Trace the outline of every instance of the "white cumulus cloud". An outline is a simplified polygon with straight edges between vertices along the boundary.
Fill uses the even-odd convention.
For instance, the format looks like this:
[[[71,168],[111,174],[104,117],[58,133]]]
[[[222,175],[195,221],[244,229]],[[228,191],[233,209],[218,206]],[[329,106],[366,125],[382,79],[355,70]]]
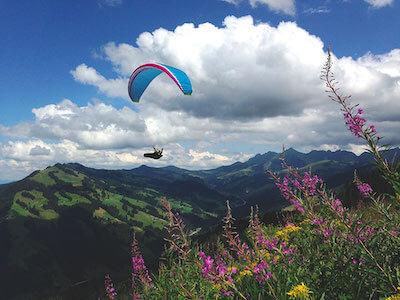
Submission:
[[[259,3],[267,5],[269,9],[273,11],[280,12],[282,12],[286,14],[293,15],[295,14],[295,0],[249,0],[249,2],[253,8]]]
[[[313,8],[312,7],[305,9],[304,12],[306,14],[325,14],[330,12],[330,9],[325,6],[320,6],[316,8]]]
[[[146,122],[135,112],[127,107],[118,110],[111,106],[100,102],[83,107],[79,107],[70,100],[66,99],[59,103],[47,105],[41,108],[33,109],[33,112],[36,118],[34,122],[25,122],[9,127],[0,127],[0,132],[4,135],[23,138],[34,138],[57,141],[64,139],[72,141],[80,145],[81,148],[94,149],[124,148],[129,147],[140,147],[147,144],[151,144],[152,140],[151,135],[147,130]]]
[[[35,156],[39,156],[43,155],[46,156],[50,154],[50,149],[45,147],[43,147],[36,145],[35,147],[31,148],[29,154]]]
[[[376,8],[379,8],[394,4],[392,3],[395,1],[393,0],[363,0],[368,3],[372,6]]]
[[[0,135],[11,137],[13,141],[0,144],[0,170],[14,164],[21,170],[34,166],[46,166],[53,162],[75,161],[94,167],[136,167],[143,163],[157,166],[170,165],[192,169],[211,168],[245,159],[255,154],[251,149],[258,148],[260,152],[281,151],[283,145],[305,152],[315,149],[341,149],[359,152],[363,143],[346,130],[340,106],[326,97],[324,84],[319,77],[326,58],[323,41],[292,22],[282,22],[275,27],[265,23],[255,23],[251,16],[239,17],[227,16],[222,25],[204,23],[197,26],[190,23],[183,24],[170,31],[163,28],[139,34],[135,45],[110,43],[102,46],[102,55],[117,74],[116,78],[106,78],[93,67],[83,63],[71,71],[73,78],[80,83],[97,87],[99,92],[107,96],[127,99],[126,107],[117,109],[98,100],[83,107],[67,99],[55,104],[51,104],[33,109],[34,119],[11,126],[0,125]],[[400,112],[400,76],[399,71],[400,49],[394,49],[388,53],[377,55],[370,53],[356,60],[350,57],[332,57],[334,72],[344,94],[352,94],[351,104],[360,104],[366,119],[376,127],[379,135],[385,137],[384,142],[399,146]],[[130,74],[136,67],[149,62],[160,62],[184,70],[192,81],[193,96],[184,96],[169,77],[161,75],[152,82],[138,103],[132,103],[128,98],[127,85]],[[143,153],[151,150],[153,144],[165,148],[163,160],[152,162],[143,158]]]
[[[71,70],[70,74],[71,73],[76,81],[78,81],[84,84],[93,85],[99,88],[99,91],[105,94],[110,97],[116,97],[127,98],[126,88],[127,84],[127,79],[123,78],[110,79],[108,80],[98,73],[95,69],[84,64],[81,64],[74,69],[76,70]]]
[[[239,4],[240,0],[219,0],[222,1],[227,2],[232,4],[237,5]]]
[[[113,7],[120,6],[123,2],[123,0],[98,0],[98,4],[100,7],[107,6]]]

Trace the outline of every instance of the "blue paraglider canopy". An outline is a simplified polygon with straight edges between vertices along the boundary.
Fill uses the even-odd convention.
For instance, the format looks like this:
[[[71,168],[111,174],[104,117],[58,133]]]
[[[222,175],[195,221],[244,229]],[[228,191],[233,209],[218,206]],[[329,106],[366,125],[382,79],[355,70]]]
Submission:
[[[145,64],[137,68],[132,74],[129,81],[128,88],[129,96],[133,102],[139,102],[140,99],[143,93],[154,78],[155,78],[163,72],[165,73],[172,79],[185,95],[192,95],[192,88],[190,80],[185,72],[173,67],[161,64],[153,63],[148,63],[150,64]]]

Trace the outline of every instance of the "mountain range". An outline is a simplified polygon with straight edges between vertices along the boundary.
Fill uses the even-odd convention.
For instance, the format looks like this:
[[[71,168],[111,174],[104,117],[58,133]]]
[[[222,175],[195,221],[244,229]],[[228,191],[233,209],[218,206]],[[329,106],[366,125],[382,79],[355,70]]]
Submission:
[[[130,275],[129,254],[133,231],[137,238],[147,265],[150,269],[155,270],[164,245],[163,239],[166,235],[164,228],[168,223],[159,202],[164,196],[170,202],[174,211],[179,211],[189,231],[196,232],[210,230],[219,224],[226,211],[226,200],[230,200],[234,217],[241,218],[249,215],[251,206],[258,205],[261,212],[279,210],[289,205],[281,196],[274,183],[266,173],[266,169],[280,173],[282,177],[287,170],[282,167],[279,153],[269,152],[256,155],[247,161],[208,170],[191,171],[171,166],[153,169],[144,165],[130,170],[109,170],[89,168],[77,163],[58,164],[34,172],[20,181],[0,185],[0,267],[1,271],[0,282],[7,299],[44,299],[53,295],[61,295],[67,299],[95,299],[101,292],[104,274],[110,273],[115,278],[126,279]],[[373,169],[372,155],[366,152],[358,156],[348,151],[315,151],[305,154],[291,148],[285,151],[285,162],[303,172],[309,170],[323,179],[329,189],[345,196],[355,168],[362,177],[373,179],[377,176],[368,175]],[[384,156],[390,161],[394,155],[400,155],[400,148],[394,148]]]

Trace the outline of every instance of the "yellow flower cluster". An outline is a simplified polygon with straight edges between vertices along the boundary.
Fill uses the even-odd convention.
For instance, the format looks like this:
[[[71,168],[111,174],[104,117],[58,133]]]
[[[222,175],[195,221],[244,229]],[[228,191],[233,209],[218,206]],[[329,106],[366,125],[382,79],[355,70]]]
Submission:
[[[220,298],[221,294],[220,296],[219,291],[221,290],[222,286],[221,284],[214,284],[213,287],[213,289],[217,290],[219,292],[215,295],[215,299],[216,299]],[[187,299],[186,297],[185,299]]]
[[[260,250],[261,257],[263,260],[265,257],[268,262],[271,260],[272,254],[268,251],[264,249],[260,249],[259,252]],[[272,258],[276,261],[278,260],[280,256],[277,254]],[[253,268],[256,264],[252,264]]]
[[[292,298],[296,298],[309,299],[309,294],[314,292],[309,290],[307,286],[302,282],[301,285],[298,285],[288,292],[286,293]]]
[[[394,295],[393,295],[390,297],[386,298],[386,300],[400,300],[400,295],[399,293]],[[397,290],[399,290],[400,292],[400,285],[398,288],[397,286]]]
[[[260,253],[262,257],[262,258],[266,258],[268,262],[270,259],[271,254],[266,250],[265,249],[261,249],[260,252]]]
[[[284,229],[281,230],[276,232],[275,237],[282,239],[286,241],[288,240],[288,235],[289,233],[297,231],[301,229],[301,227],[291,225],[287,225]]]
[[[307,219],[303,220],[303,221],[298,224],[300,225],[308,224],[312,221],[310,219]]]
[[[251,276],[252,274],[253,273],[249,270],[245,270],[240,272],[237,280],[239,281],[243,278],[241,277],[247,276]]]
[[[337,220],[336,219],[335,224],[338,228],[344,229],[347,228],[346,225],[341,222],[342,221]]]
[[[220,290],[222,288],[221,284],[217,283],[219,284],[214,284],[213,286],[213,290],[214,289]]]

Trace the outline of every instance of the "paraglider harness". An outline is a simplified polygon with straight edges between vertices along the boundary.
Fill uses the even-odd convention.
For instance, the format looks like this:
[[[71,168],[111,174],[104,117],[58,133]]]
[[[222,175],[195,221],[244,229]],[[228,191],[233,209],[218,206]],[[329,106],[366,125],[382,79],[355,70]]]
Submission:
[[[154,153],[146,153],[145,152],[144,157],[154,158],[152,159],[158,159],[162,157],[163,147],[161,150],[157,150],[153,145]]]

